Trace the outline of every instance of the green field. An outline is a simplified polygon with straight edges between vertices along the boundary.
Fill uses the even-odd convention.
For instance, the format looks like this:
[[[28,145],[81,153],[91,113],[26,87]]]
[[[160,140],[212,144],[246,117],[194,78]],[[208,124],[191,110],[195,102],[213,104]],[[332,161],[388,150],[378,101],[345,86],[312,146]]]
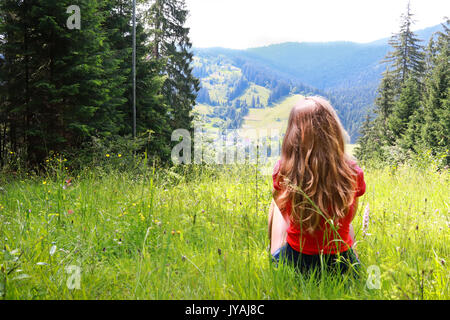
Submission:
[[[271,91],[268,89],[264,87],[257,85],[251,82],[249,86],[245,91],[238,99],[247,103],[247,105],[252,105],[252,101],[253,99],[257,99],[258,96],[260,100],[260,102],[264,107],[267,107],[269,98]]]
[[[244,118],[243,129],[277,129],[281,132],[286,131],[287,122],[291,110],[299,99],[303,96],[300,95],[292,95],[274,106],[263,109],[250,109],[249,114]]]
[[[323,275],[321,279],[301,277],[288,266],[273,267],[267,252],[267,210],[271,200],[271,177],[255,176],[255,167],[204,167],[192,166],[175,170],[152,168],[129,172],[106,171],[99,168],[82,172],[68,185],[65,181],[70,175],[61,171],[52,177],[19,178],[2,184],[0,191],[0,227],[2,254],[0,293],[5,299],[449,299],[449,264],[450,248],[449,193],[450,187],[448,171],[407,167],[366,170],[367,194],[362,198],[354,223],[357,241],[357,250],[365,269],[375,264],[381,271],[381,289],[371,289],[366,286],[367,274],[363,271],[358,280]],[[370,208],[370,221],[366,235],[361,234],[362,212],[368,204]],[[80,271],[80,288],[68,289],[72,273],[70,266]]]

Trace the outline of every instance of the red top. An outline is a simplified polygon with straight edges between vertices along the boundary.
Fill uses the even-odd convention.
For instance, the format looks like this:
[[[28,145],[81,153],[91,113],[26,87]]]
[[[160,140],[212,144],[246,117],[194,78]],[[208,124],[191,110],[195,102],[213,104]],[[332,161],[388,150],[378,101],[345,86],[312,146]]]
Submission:
[[[325,229],[325,219],[321,217],[320,227],[312,234],[305,230],[302,232],[299,226],[290,223],[287,232],[287,242],[293,249],[304,254],[311,255],[315,255],[322,252],[325,254],[334,254],[347,251],[353,244],[353,240],[350,236],[350,225],[354,217],[355,211],[354,205],[357,197],[361,196],[365,193],[366,187],[363,170],[353,161],[349,162],[357,174],[357,185],[354,199],[345,218],[339,221],[338,236],[331,228],[328,224]],[[278,181],[277,177],[279,173],[281,160],[278,160],[274,168],[273,175],[273,186],[275,190],[281,191],[282,189]],[[287,222],[290,221],[289,217],[291,209],[291,205],[289,203],[287,208],[281,212]],[[300,237],[302,240],[302,246],[300,246]]]

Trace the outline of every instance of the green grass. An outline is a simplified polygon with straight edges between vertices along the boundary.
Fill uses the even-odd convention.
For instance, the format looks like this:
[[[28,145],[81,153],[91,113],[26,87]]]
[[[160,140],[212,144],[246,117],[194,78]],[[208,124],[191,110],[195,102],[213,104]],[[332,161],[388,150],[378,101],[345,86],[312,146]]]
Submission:
[[[0,243],[3,248],[0,277],[0,292],[8,299],[449,299],[449,190],[449,171],[420,170],[408,167],[389,169],[366,170],[367,193],[360,201],[359,211],[354,222],[359,256],[364,266],[377,265],[381,270],[381,290],[369,290],[366,286],[366,273],[357,281],[326,275],[322,279],[300,277],[288,266],[273,267],[267,253],[267,210],[271,200],[271,182],[269,176],[255,178],[254,167],[192,167],[182,170],[151,169],[137,173],[104,172],[100,169],[88,170],[73,178],[72,185],[64,189],[66,175],[59,173],[59,178],[35,178],[17,179],[4,184],[0,190]],[[69,278],[66,268],[72,265],[81,267],[81,284],[79,290],[69,290],[66,284]],[[364,237],[361,230],[362,211],[368,204],[370,208],[369,234]]]
[[[223,103],[227,101],[227,97],[233,89],[233,84],[239,81],[242,77],[242,71],[239,69],[227,63],[224,63],[210,68],[212,68],[211,73],[209,76],[202,79],[202,86],[207,89],[211,99],[218,102]],[[201,63],[200,61],[197,63]]]
[[[276,129],[280,130],[280,133],[286,131],[287,122],[291,110],[299,99],[301,98],[301,95],[292,95],[274,106],[263,109],[250,109],[248,115],[244,118],[244,122],[242,128],[247,129]]]
[[[235,99],[235,100],[239,99],[241,101],[246,101],[247,105],[252,106],[252,99],[254,98],[256,102],[257,97],[259,97],[261,104],[266,107],[267,106],[271,91],[268,89],[264,87],[257,85],[251,82],[249,86],[241,96]]]

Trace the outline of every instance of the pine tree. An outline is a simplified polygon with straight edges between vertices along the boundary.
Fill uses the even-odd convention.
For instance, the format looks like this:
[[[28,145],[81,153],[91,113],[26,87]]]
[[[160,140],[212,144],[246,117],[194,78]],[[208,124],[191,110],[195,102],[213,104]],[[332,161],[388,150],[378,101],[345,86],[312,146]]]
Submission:
[[[17,149],[19,145],[24,146],[22,151],[30,163],[37,164],[41,163],[50,151],[60,151],[79,147],[95,130],[102,131],[115,128],[108,124],[111,120],[111,114],[102,112],[106,106],[114,107],[113,99],[114,91],[110,91],[107,84],[107,73],[113,73],[114,64],[106,65],[108,49],[101,27],[104,17],[100,12],[100,0],[78,0],[83,16],[83,21],[81,29],[68,30],[66,23],[69,16],[66,9],[72,4],[69,0],[53,1],[18,1],[5,0],[2,4],[1,11],[4,18],[1,33],[6,39],[0,50],[5,53],[6,65],[5,75],[8,79],[4,85],[7,93],[7,105],[14,107],[8,111],[8,129],[12,148]]]
[[[150,155],[166,160],[170,157],[171,130],[167,115],[167,107],[162,95],[162,89],[165,78],[161,73],[163,69],[163,61],[150,58],[151,48],[151,33],[145,29],[143,12],[138,9],[136,23],[136,118],[136,132],[138,137],[150,134],[150,140],[146,147]],[[108,35],[108,41],[111,47],[111,55],[120,61],[120,69],[112,80],[122,82],[123,99],[118,110],[122,119],[117,125],[120,129],[119,134],[123,136],[131,136],[133,115],[132,110],[132,75],[131,71],[132,53],[132,2],[124,0],[106,1],[104,12],[108,12],[108,18],[104,27]]]
[[[375,102],[376,106],[375,112],[377,116],[371,125],[370,135],[362,138],[369,144],[381,149],[376,152],[377,156],[383,156],[382,147],[402,145],[410,149],[417,139],[410,135],[416,134],[422,122],[421,115],[416,113],[420,111],[423,86],[423,79],[425,75],[425,55],[417,37],[412,31],[413,19],[409,2],[407,8],[401,19],[400,31],[393,35],[389,43],[393,49],[382,62],[388,65],[383,75]]]
[[[193,118],[191,112],[196,102],[196,95],[199,90],[199,80],[193,76],[191,63],[193,59],[193,54],[191,50],[192,45],[189,38],[189,28],[184,27],[188,13],[184,0],[155,0],[146,16],[146,22],[150,28],[150,32],[152,36],[152,59],[164,62],[164,67],[161,73],[166,76],[163,89],[163,94],[168,107],[167,114],[170,119],[171,128],[176,129],[181,128],[188,129],[192,129],[192,122]]]
[[[393,135],[393,139],[397,142],[402,136],[407,128],[412,116],[416,111],[420,109],[421,105],[420,93],[416,82],[414,78],[410,77],[406,81],[405,85],[400,94],[399,100],[395,102],[393,107],[392,114],[388,120],[388,127]]]
[[[388,122],[389,117],[391,116],[395,101],[395,82],[392,74],[388,68],[384,74],[379,87],[378,92],[378,96],[375,101],[376,109],[375,107],[375,112],[377,115],[378,123],[380,124],[383,138],[383,140],[391,144],[393,143],[393,134],[389,131]]]
[[[418,152],[423,149],[423,141],[421,138],[421,131],[424,125],[423,109],[422,107],[416,110],[415,110],[410,119],[405,130],[404,134],[398,139],[398,144],[403,150],[407,151]]]
[[[394,50],[388,54],[384,62],[388,64],[390,67],[395,80],[395,86],[397,90],[398,95],[407,79],[412,77],[420,84],[424,71],[424,54],[420,42],[421,42],[412,30],[412,25],[414,24],[413,15],[410,8],[410,3],[408,2],[406,12],[402,15],[400,28],[399,32],[393,35],[388,43],[393,47]]]
[[[450,86],[449,79],[450,75],[449,60],[449,52],[448,43],[449,39],[448,32],[448,28],[446,28],[444,33],[439,34],[438,44],[434,51],[435,55],[433,58],[433,69],[426,81],[426,90],[424,102],[424,124],[422,128],[422,138],[426,146],[437,152],[443,152],[448,154],[450,147],[450,107],[449,96]]]
[[[366,161],[372,159],[378,159],[382,158],[382,148],[383,142],[377,129],[379,126],[377,119],[372,117],[370,110],[366,115],[364,121],[361,126],[360,131],[360,137],[358,138],[357,145],[355,149],[355,155],[358,160],[362,161]]]

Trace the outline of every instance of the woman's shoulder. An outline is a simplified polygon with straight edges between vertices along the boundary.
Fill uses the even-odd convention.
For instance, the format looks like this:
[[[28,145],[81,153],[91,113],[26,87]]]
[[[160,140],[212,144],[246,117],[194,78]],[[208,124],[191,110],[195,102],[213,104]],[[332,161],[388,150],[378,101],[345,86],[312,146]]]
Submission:
[[[278,160],[277,160],[274,166],[272,175],[273,177],[277,176],[280,170],[281,164],[281,159],[280,159]]]
[[[357,189],[356,196],[358,197],[363,196],[366,190],[366,184],[364,178],[364,174],[363,170],[357,163],[355,159],[349,158],[347,160],[351,168],[356,172],[357,178]]]
[[[359,165],[358,164],[356,160],[357,159],[351,158],[353,157],[348,157],[347,160],[347,162],[353,170],[354,170],[359,174],[360,172],[363,173],[363,171]]]
[[[280,171],[281,163],[281,159],[279,159],[275,164],[272,175],[273,181],[273,187],[274,189],[279,191],[282,189],[279,182],[278,176]]]

